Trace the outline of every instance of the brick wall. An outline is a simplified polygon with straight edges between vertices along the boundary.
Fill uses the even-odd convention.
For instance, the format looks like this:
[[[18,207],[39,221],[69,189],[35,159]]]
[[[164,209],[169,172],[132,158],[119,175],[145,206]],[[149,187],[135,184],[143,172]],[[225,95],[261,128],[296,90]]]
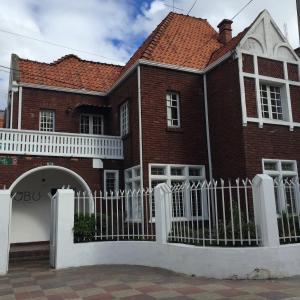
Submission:
[[[129,134],[123,138],[124,146],[124,169],[129,168],[133,166],[139,165],[139,133],[138,110],[138,103],[137,80],[137,74],[138,73],[134,72],[113,91],[109,97],[109,100],[112,106],[112,117],[111,122],[112,126],[112,130],[116,135],[120,135],[120,107],[124,102],[128,101],[129,105]]]
[[[251,55],[243,54],[243,71],[249,73],[254,73],[254,65],[253,56]]]
[[[146,66],[142,66],[141,71],[142,104],[143,134],[143,146],[144,180],[146,185],[148,182],[148,164],[152,163],[204,165],[208,167],[205,121],[205,114],[203,90],[203,77],[195,74],[191,74]],[[166,96],[167,91],[174,91],[180,93],[180,110],[181,128],[177,129],[168,129],[167,124],[167,119]]]
[[[245,173],[245,157],[243,141],[243,134],[239,78],[238,64],[237,60],[229,59],[208,73],[207,77],[208,87],[209,118],[213,166],[213,177],[217,179],[220,178],[231,178],[244,177]]]
[[[258,70],[260,75],[268,76],[270,77],[279,78],[283,79],[284,77],[283,62],[279,61],[272,60],[259,57],[258,60]]]
[[[298,65],[292,64],[288,64],[288,76],[289,80],[294,81],[299,81],[299,74]]]
[[[293,132],[289,131],[289,126],[269,125],[265,124],[263,128],[258,128],[258,125],[253,123],[248,123],[247,127],[244,128],[244,134],[246,157],[246,176],[251,178],[257,174],[262,172],[262,159],[278,159],[297,160],[298,168],[300,167],[300,128],[295,128]]]
[[[296,122],[300,123],[300,87],[298,86],[296,86],[290,85],[291,104],[292,107],[293,121]]]
[[[245,92],[246,98],[247,116],[256,118],[258,117],[257,113],[256,94],[255,79],[246,77],[244,77]]]
[[[12,166],[1,166],[0,179],[0,188],[4,185],[8,187],[21,175],[26,172],[37,167],[45,166],[49,163],[69,169],[75,172],[83,178],[87,183],[92,191],[96,190],[98,191],[103,189],[103,169],[93,169],[92,164],[93,159],[50,157],[26,156],[10,156],[16,158],[17,164]],[[114,169],[119,170],[122,164],[120,161],[110,160],[105,160],[104,163],[104,169]],[[6,155],[0,155],[1,157]],[[62,181],[62,185],[64,184]]]
[[[102,105],[108,105],[108,101],[105,97],[69,93],[54,91],[41,90],[28,88],[23,88],[22,103],[22,129],[31,130],[39,130],[39,114],[40,110],[47,109],[55,111],[55,131],[62,132],[79,133],[79,119],[80,113],[84,113],[84,110],[76,109],[76,106],[81,104]],[[18,93],[16,93],[14,97],[15,100],[14,105],[14,128],[17,128],[18,108]],[[110,134],[109,122],[106,122],[105,131],[106,134]],[[110,112],[105,108],[101,113],[107,114]]]

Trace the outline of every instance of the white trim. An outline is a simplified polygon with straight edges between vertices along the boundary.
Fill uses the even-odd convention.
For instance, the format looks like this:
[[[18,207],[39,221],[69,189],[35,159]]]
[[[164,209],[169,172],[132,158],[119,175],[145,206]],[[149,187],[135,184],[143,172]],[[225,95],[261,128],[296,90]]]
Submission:
[[[118,192],[119,190],[119,170],[104,170],[104,183],[103,190],[105,195],[107,192],[106,187],[107,173],[114,173],[115,175],[115,189],[114,194]]]
[[[12,89],[11,93],[11,97],[10,112],[10,129],[14,128],[13,127],[13,117],[14,101],[14,92]]]
[[[289,120],[291,124],[290,127],[290,131],[293,131],[294,128],[292,124],[293,124],[293,117],[292,112],[291,99],[290,90],[290,86],[288,82],[289,81],[288,70],[287,62],[285,62],[283,63],[284,71],[284,77],[286,81],[285,84],[285,88],[286,96],[288,111],[288,120]]]
[[[48,166],[42,166],[31,169],[27,171],[17,178],[11,185],[9,189],[10,192],[12,193],[14,189],[18,184],[20,182],[26,177],[30,175],[39,171],[46,170],[58,170],[63,171],[73,176],[80,181],[88,193],[91,194],[91,191],[87,183],[86,182],[80,175],[73,171],[64,167],[58,166],[50,166],[46,165]]]
[[[180,93],[176,91],[167,91],[165,96],[166,98],[167,117],[167,127],[170,128],[181,128],[180,106]],[[177,111],[175,120],[172,117],[172,108],[176,108]],[[172,97],[172,95],[176,95],[176,107],[172,105],[172,101],[174,100]],[[172,124],[174,120],[178,122],[177,126]],[[168,101],[170,102],[170,105],[168,107]],[[167,98],[169,97],[170,98],[169,101]],[[169,123],[170,121],[170,125]]]
[[[19,101],[18,106],[18,130],[21,130],[22,112],[22,87],[19,87],[19,99],[18,103]]]
[[[129,101],[127,100],[120,105],[119,110],[120,131],[120,135],[123,137],[129,134],[130,123],[129,112]]]
[[[263,126],[263,119],[261,107],[261,101],[260,88],[260,84],[259,77],[257,76],[255,76],[255,83],[256,97],[257,113],[259,120],[259,127],[262,128]],[[254,70],[254,74],[258,75],[259,73],[258,63],[258,59],[257,55],[255,55],[253,56]]]
[[[208,162],[210,182],[213,178],[212,159],[211,150],[210,131],[209,123],[208,108],[208,104],[207,85],[207,78],[205,73],[203,77],[204,92],[204,96],[205,112],[206,131],[207,141],[208,160]]]
[[[241,98],[242,117],[243,126],[246,126],[247,124],[247,107],[246,100],[245,85],[244,76],[242,75],[243,73],[243,58],[241,53],[239,52],[237,53],[238,57],[238,61],[239,75],[239,79]]]
[[[16,84],[20,87],[23,87],[37,89],[49,90],[56,91],[73,93],[80,94],[91,95],[102,96],[106,96],[107,94],[108,93],[94,91],[90,91],[82,89],[75,89],[64,87],[60,87],[44,85],[35,84],[29,83],[25,83],[21,82]]]

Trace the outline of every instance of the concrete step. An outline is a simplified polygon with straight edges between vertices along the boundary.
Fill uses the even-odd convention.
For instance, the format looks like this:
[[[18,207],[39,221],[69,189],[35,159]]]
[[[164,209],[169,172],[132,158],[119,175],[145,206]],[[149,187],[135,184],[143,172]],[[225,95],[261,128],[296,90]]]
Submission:
[[[49,242],[36,242],[34,243],[15,244],[11,244],[10,251],[10,260],[35,260],[45,258],[49,258],[49,254],[50,250]]]

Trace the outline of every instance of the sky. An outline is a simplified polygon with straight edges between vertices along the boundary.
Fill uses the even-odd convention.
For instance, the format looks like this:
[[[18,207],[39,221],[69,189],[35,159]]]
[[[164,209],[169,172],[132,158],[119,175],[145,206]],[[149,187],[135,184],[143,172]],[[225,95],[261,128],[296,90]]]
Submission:
[[[83,59],[118,64],[124,64],[148,35],[172,9],[173,0],[41,0],[0,0],[0,65],[9,67],[11,54],[15,53],[21,57],[44,62],[51,62],[66,54],[73,53]],[[286,26],[289,41],[294,48],[299,46],[296,5],[296,0],[255,0],[233,21],[233,34],[235,35],[249,25],[263,9],[269,10],[282,32]],[[219,22],[225,18],[231,19],[249,0],[198,0],[190,15],[207,19],[216,29]],[[8,70],[0,67],[0,109],[6,107],[8,86]],[[176,12],[186,14],[196,0],[174,0]],[[51,45],[3,32],[7,31],[66,46],[66,47],[85,51],[81,52]]]

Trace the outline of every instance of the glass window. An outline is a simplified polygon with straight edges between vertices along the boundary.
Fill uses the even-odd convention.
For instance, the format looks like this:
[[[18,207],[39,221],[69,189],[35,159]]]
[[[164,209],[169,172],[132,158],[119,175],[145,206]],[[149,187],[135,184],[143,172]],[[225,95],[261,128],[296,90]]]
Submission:
[[[194,177],[201,176],[201,168],[196,168],[190,167],[189,170],[189,176]]]
[[[151,174],[154,175],[165,175],[165,169],[167,168],[163,167],[158,167],[154,166],[152,167],[151,168]]]
[[[171,167],[171,175],[174,176],[183,176],[184,174],[183,175],[184,169],[181,167]]]
[[[105,188],[105,192],[110,193],[116,193],[119,189],[119,172],[115,170],[105,170],[104,173]]]
[[[168,92],[166,96],[167,116],[167,121],[168,127],[180,127],[180,121],[179,102],[179,94],[175,92]]]
[[[42,110],[44,111],[40,111],[40,131],[53,132],[55,131],[55,113],[54,111],[46,110]]]
[[[96,115],[82,114],[80,117],[80,133],[87,134],[92,134],[99,135],[103,134],[103,116],[101,115]]]
[[[276,120],[284,120],[283,115],[282,96],[282,92],[280,87],[276,86],[261,84],[260,87],[261,106],[262,116],[264,118]]]
[[[128,134],[129,132],[129,114],[128,101],[126,102],[120,106],[120,133],[122,137]]]

